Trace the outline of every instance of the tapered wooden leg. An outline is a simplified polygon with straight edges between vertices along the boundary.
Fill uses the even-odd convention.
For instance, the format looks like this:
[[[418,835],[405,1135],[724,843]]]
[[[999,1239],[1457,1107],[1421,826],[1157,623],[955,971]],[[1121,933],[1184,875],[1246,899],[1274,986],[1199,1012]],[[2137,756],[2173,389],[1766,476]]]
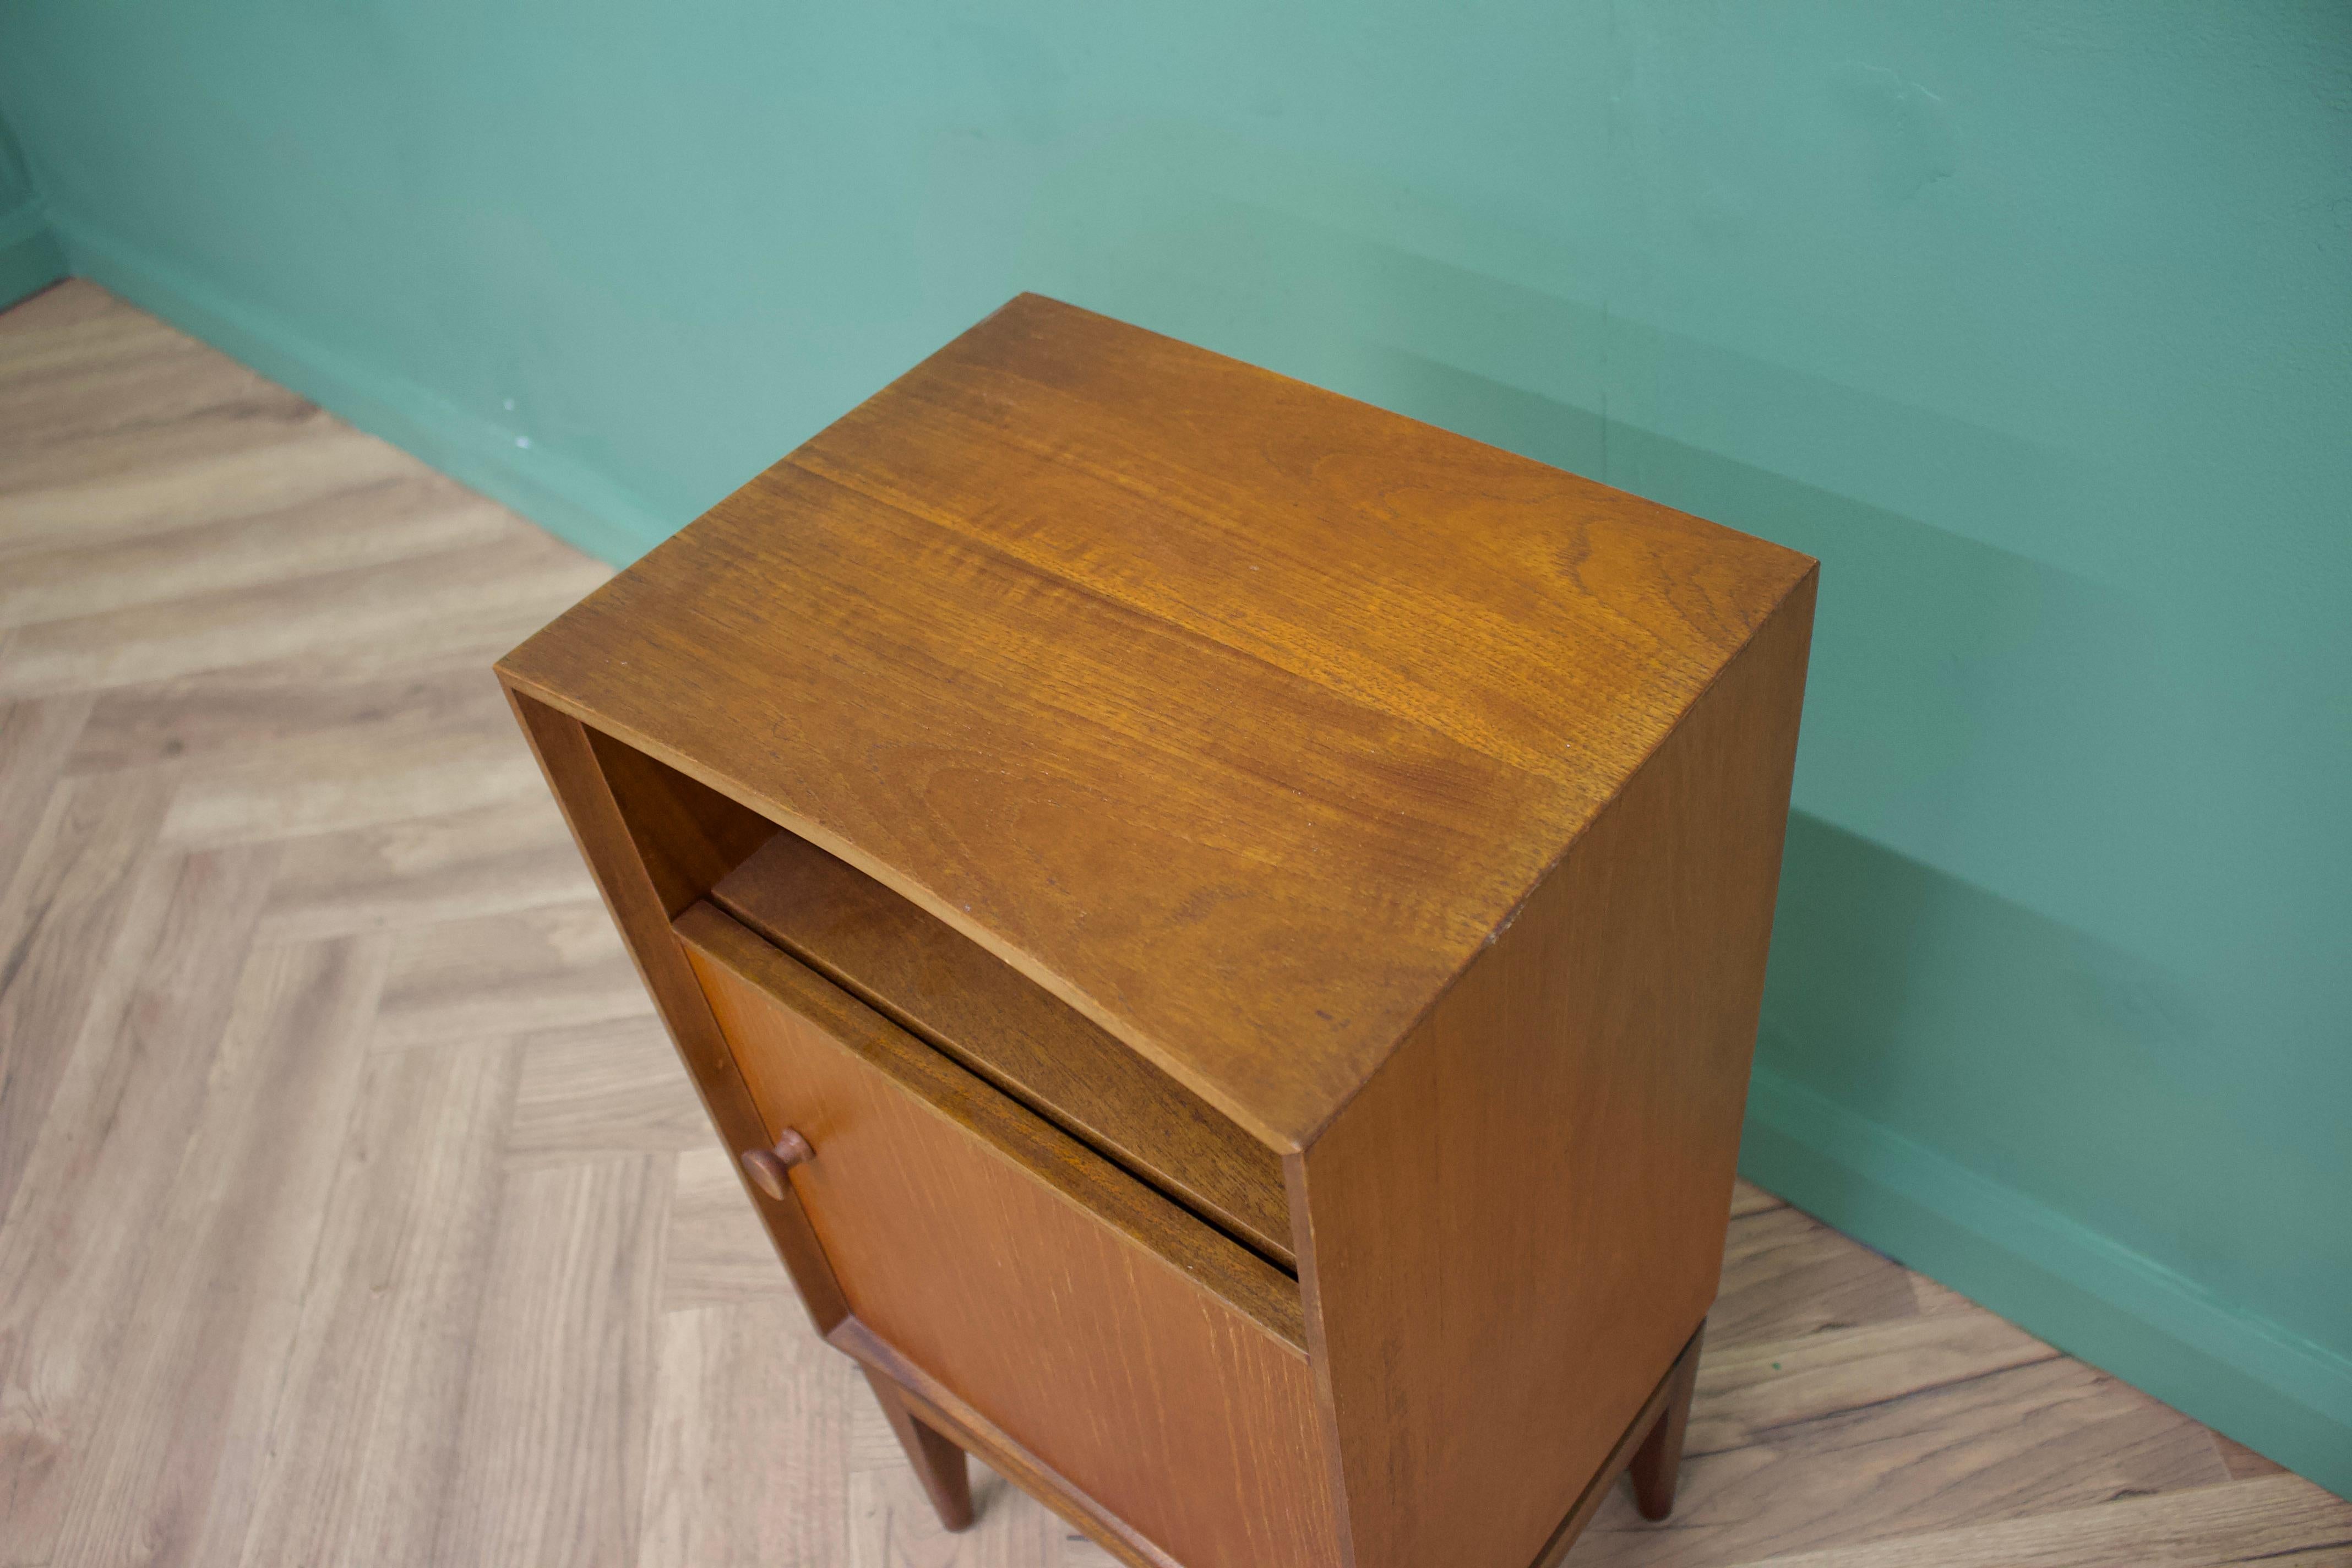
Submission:
[[[1636,1451],[1629,1466],[1637,1507],[1643,1517],[1655,1521],[1668,1517],[1674,1503],[1704,1331],[1704,1327],[1693,1336],[1670,1372],[1666,1400],[1650,1432]]]
[[[910,1409],[895,1383],[868,1368],[862,1370],[908,1458],[922,1483],[943,1526],[950,1531],[962,1531],[974,1522],[966,1457],[961,1448],[919,1419]]]

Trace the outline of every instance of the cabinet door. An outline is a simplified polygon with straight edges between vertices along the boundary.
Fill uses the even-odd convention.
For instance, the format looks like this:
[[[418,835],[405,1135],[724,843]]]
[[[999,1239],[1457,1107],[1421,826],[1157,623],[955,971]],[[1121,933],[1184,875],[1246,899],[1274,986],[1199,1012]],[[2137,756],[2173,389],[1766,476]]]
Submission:
[[[772,1135],[796,1131],[814,1152],[789,1175],[859,1323],[1185,1568],[1321,1568],[1338,1562],[1328,1485],[1295,1281],[706,904],[687,910],[676,928]]]

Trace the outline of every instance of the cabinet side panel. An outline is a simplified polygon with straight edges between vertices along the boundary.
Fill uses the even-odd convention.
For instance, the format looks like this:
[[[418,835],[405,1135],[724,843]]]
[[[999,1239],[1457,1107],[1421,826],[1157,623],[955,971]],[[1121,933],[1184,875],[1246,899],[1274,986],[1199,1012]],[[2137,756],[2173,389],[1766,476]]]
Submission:
[[[640,846],[658,826],[632,823],[598,757],[597,738],[581,721],[509,686],[507,693],[572,832],[721,1140],[733,1152],[765,1147],[771,1138],[668,921],[666,902],[691,886],[686,868],[698,859],[723,874],[722,856],[648,855]],[[745,1186],[820,1333],[828,1332],[848,1314],[840,1289],[796,1198],[770,1200],[745,1183]]]
[[[666,914],[673,916],[700,898],[776,833],[775,826],[703,784],[590,728],[585,733],[596,763],[617,804]]]
[[[1767,956],[1809,646],[1815,579],[1806,577],[1379,1073],[1305,1153],[1299,1176],[1309,1337],[1336,1444],[1356,1568],[1528,1568],[1704,1318],[1717,1288]]]

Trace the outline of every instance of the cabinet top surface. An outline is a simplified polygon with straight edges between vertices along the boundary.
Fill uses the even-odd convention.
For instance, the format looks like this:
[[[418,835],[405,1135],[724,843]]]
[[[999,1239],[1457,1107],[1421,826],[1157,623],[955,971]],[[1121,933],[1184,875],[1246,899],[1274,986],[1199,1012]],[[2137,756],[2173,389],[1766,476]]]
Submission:
[[[1588,480],[1073,307],[1023,295],[773,466],[518,648],[499,667],[510,683],[688,772],[868,871],[1020,967],[1280,1149],[1300,1147],[1346,1101],[1813,563],[1807,557]]]

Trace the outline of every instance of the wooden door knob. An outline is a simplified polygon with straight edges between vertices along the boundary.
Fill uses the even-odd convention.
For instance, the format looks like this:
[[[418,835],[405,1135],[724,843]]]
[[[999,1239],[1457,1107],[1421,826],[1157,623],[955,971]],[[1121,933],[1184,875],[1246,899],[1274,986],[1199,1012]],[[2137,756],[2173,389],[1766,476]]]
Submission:
[[[741,1154],[741,1162],[754,1185],[772,1200],[782,1201],[789,1191],[786,1175],[790,1168],[814,1158],[814,1149],[798,1131],[786,1128],[772,1149],[751,1150]]]

